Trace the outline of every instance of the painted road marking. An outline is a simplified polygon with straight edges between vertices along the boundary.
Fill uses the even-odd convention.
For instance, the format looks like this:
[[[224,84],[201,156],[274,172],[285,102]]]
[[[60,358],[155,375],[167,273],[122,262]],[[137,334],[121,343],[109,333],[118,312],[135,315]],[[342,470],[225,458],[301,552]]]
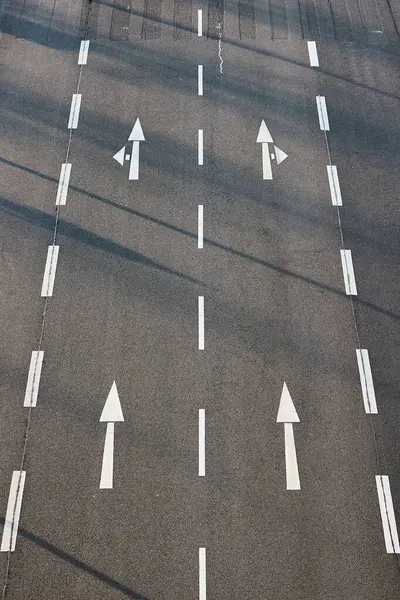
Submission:
[[[205,476],[205,409],[199,409],[199,476]]]
[[[308,46],[308,49],[310,62],[310,66],[315,67],[319,67],[319,62],[317,50],[316,43],[315,41],[309,41],[307,42]]]
[[[80,110],[81,104],[82,94],[73,94],[72,98],[69,118],[68,125],[68,129],[77,129],[78,125]]]
[[[340,250],[344,280],[346,293],[348,295],[357,295],[357,289],[355,279],[352,257],[351,250]]]
[[[297,490],[301,489],[299,475],[296,452],[293,429],[293,423],[300,421],[288,389],[285,382],[283,386],[277,418],[277,423],[284,423],[285,443],[286,482],[286,490]]]
[[[198,130],[198,165],[203,165],[203,130]]]
[[[385,543],[387,553],[393,553],[400,554],[400,547],[395,517],[394,512],[389,480],[388,476],[384,475],[378,475],[376,478],[376,483],[382,521]]]
[[[14,552],[16,544],[21,507],[25,481],[26,471],[14,471],[12,477],[7,508],[0,551],[5,552],[9,551]]]
[[[203,548],[199,548],[199,600],[206,600],[206,548],[202,547]]]
[[[66,205],[67,196],[70,178],[71,170],[71,163],[62,163],[61,169],[58,188],[56,200],[56,206]]]
[[[202,9],[198,9],[198,37],[201,37],[202,35]]]
[[[342,206],[342,200],[340,186],[337,171],[337,167],[333,165],[327,165],[327,170],[332,203],[335,206]]]
[[[100,417],[100,422],[107,422],[107,426],[104,446],[102,466],[99,489],[112,489],[113,487],[114,444],[114,430],[115,422],[123,422],[124,419],[115,380],[113,383]]]
[[[273,179],[271,159],[276,159],[278,165],[286,159],[288,155],[280,149],[274,145],[274,153],[270,153],[269,144],[273,144],[273,138],[263,119],[261,123],[256,141],[256,143],[261,143],[262,147],[262,158],[263,180],[271,180]]]
[[[198,94],[199,96],[203,96],[203,65],[198,65]]]
[[[369,414],[378,414],[374,387],[370,363],[368,350],[364,349],[356,349],[356,354],[360,377],[363,398],[364,402],[365,412]]]
[[[318,114],[319,119],[320,129],[325,131],[329,131],[330,129],[328,117],[325,97],[323,96],[317,96],[316,99]]]
[[[198,344],[199,350],[204,350],[204,296],[199,296],[198,299]]]
[[[83,40],[85,41],[81,41],[78,61],[78,65],[86,65],[87,63],[88,54],[90,41],[88,40]]]
[[[121,148],[113,157],[122,167],[125,160],[130,160],[129,180],[139,180],[139,168],[140,146],[140,142],[145,141],[145,137],[143,131],[139,118],[137,118],[128,139],[129,142],[132,142],[132,153],[130,154],[126,153],[126,145]]]
[[[26,388],[24,402],[23,407],[36,407],[41,374],[42,367],[44,355],[44,351],[33,351],[31,357],[30,365],[29,370]]]
[[[47,258],[45,268],[44,276],[42,285],[41,296],[44,297],[51,297],[53,293],[54,284],[59,251],[59,246],[55,245],[48,246]]]
[[[203,249],[204,245],[203,224],[203,205],[198,205],[198,249]]]

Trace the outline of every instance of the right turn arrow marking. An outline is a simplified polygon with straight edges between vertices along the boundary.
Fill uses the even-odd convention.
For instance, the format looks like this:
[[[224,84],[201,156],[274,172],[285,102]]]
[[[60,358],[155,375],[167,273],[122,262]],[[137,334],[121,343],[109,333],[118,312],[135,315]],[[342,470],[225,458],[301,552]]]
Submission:
[[[285,441],[286,482],[286,486],[287,490],[297,490],[301,489],[298,468],[293,428],[293,423],[300,421],[288,389],[285,382],[283,386],[277,418],[277,423],[284,423]]]

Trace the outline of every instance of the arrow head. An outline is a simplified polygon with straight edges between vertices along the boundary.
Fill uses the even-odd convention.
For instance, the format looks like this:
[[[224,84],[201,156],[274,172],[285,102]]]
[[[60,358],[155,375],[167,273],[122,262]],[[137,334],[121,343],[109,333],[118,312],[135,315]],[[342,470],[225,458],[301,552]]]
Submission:
[[[106,401],[102,412],[100,418],[100,422],[123,422],[124,420],[123,414],[115,381],[114,381],[111,388]]]
[[[278,165],[284,161],[288,156],[287,154],[280,149],[278,147],[274,146],[276,159]]]
[[[128,139],[128,141],[145,141],[145,139],[141,125],[139,118],[137,118],[134,126],[130,135]]]
[[[125,151],[126,147],[124,146],[123,148],[116,153],[113,157],[122,167],[124,165],[125,153]]]
[[[273,139],[266,125],[264,120],[262,120],[258,134],[257,138],[256,143],[273,143]]]
[[[293,403],[291,396],[287,387],[286,383],[284,383],[283,386],[280,402],[277,418],[277,422],[282,423],[287,423],[300,422],[298,415]]]

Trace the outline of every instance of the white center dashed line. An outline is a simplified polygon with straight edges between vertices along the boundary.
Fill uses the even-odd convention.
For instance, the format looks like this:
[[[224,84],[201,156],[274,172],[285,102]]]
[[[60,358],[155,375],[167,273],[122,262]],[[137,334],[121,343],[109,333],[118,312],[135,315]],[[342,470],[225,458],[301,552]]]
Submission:
[[[327,170],[330,190],[332,202],[332,205],[337,206],[342,206],[342,199],[340,186],[337,171],[337,167],[333,165],[327,165]]]
[[[14,471],[12,477],[7,508],[3,532],[0,552],[14,552],[16,544],[21,507],[25,481],[26,473],[25,471]]]
[[[205,409],[199,409],[199,476],[204,477],[205,475]]]
[[[198,65],[198,94],[199,96],[203,96],[203,65]]]
[[[206,600],[206,548],[202,547],[199,550],[199,600]]]
[[[198,346],[199,350],[204,350],[205,345],[204,336],[204,296],[199,296],[198,299]]]
[[[50,245],[48,248],[47,258],[46,263],[43,281],[41,295],[43,297],[51,297],[53,293],[54,284],[59,251],[59,246],[55,245]]]
[[[390,488],[389,477],[385,475],[378,475],[376,478],[376,483],[382,521],[385,543],[387,553],[391,554],[395,553],[400,554],[400,547],[395,517],[394,512],[391,492]]]
[[[317,110],[319,119],[320,129],[324,131],[330,131],[330,127],[329,122],[327,110],[325,96],[316,96]]]
[[[198,131],[198,165],[201,166],[203,165],[203,131],[204,130],[200,129]]]
[[[82,94],[78,93],[77,94],[73,94],[72,98],[69,118],[68,125],[68,129],[77,129],[78,125],[80,111],[82,96]]]
[[[346,295],[357,295],[357,289],[355,279],[352,257],[351,250],[345,249],[340,249],[342,265]]]
[[[41,374],[42,367],[44,355],[44,351],[33,351],[31,357],[30,365],[29,370],[26,388],[24,402],[23,407],[36,407]]]
[[[364,349],[357,349],[356,352],[357,360],[359,371],[365,410],[366,414],[378,414],[374,387],[370,363],[368,350]]]
[[[198,12],[198,37],[201,37],[203,34],[202,16],[202,9],[199,9]]]
[[[70,178],[71,170],[71,163],[63,163],[61,169],[58,188],[56,200],[56,206],[66,205],[67,196]]]
[[[315,67],[319,67],[319,62],[317,50],[316,43],[315,41],[308,41],[307,43],[308,47],[310,66]]]
[[[204,245],[203,224],[204,218],[204,214],[203,205],[198,205],[198,249],[203,249]]]
[[[87,64],[88,54],[90,42],[89,40],[83,40],[82,42],[81,40],[80,50],[78,60],[78,65],[85,65]]]

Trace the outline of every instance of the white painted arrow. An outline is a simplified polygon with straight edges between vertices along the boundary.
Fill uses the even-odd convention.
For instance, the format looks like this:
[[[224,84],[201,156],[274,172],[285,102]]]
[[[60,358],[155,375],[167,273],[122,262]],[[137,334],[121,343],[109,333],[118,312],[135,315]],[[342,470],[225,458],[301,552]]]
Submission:
[[[284,423],[285,441],[286,482],[286,486],[288,490],[297,490],[301,489],[298,468],[293,429],[293,423],[300,421],[288,389],[285,382],[283,386],[280,402],[277,418],[277,423]]]
[[[145,141],[145,139],[139,118],[137,119],[128,140],[133,142],[133,146],[132,150],[129,175],[129,180],[139,180],[139,153],[140,141]]]
[[[268,144],[273,143],[273,139],[266,125],[264,120],[262,120],[256,142],[262,144],[262,154],[263,176],[263,180],[273,180],[271,162],[269,148]]]
[[[126,146],[122,147],[113,157],[122,167],[124,163]]]
[[[123,422],[124,419],[118,393],[115,381],[114,380],[100,417],[100,422],[107,422],[107,426],[104,446],[102,467],[100,485],[100,489],[113,489],[113,474],[114,452],[114,426],[115,422]]]

